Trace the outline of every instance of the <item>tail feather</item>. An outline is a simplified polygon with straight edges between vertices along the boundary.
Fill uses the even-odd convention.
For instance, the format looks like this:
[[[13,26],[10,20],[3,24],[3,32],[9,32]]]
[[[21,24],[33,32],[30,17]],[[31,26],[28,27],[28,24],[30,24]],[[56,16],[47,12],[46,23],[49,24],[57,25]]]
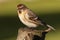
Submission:
[[[50,29],[54,30],[56,29],[51,26],[47,24],[47,27],[52,28]]]

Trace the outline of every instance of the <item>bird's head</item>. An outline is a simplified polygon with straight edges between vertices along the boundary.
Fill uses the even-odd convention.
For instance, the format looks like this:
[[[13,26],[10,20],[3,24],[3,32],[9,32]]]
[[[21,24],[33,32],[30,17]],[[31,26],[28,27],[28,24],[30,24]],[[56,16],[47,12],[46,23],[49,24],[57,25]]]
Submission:
[[[17,5],[17,9],[21,14],[21,11],[27,9],[27,7],[23,4],[19,4]]]

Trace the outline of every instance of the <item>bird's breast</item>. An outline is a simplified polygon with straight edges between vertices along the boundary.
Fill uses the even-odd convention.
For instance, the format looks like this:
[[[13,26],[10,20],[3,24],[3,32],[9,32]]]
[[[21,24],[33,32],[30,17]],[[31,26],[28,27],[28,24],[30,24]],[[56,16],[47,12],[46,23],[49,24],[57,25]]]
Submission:
[[[22,13],[22,14],[19,15],[19,18],[22,23],[29,27],[37,27],[37,25],[33,23],[29,22],[30,21],[26,19],[27,16],[26,15]]]

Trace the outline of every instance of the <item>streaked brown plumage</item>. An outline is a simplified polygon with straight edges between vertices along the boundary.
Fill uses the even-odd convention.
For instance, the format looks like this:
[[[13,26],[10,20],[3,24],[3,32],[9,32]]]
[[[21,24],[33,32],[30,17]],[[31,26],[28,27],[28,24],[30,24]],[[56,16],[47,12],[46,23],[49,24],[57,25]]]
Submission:
[[[18,6],[17,4],[17,10],[19,18],[23,24],[24,24],[28,27],[34,27],[32,28],[37,27],[40,25],[46,26],[51,28],[51,29],[55,30],[53,27],[47,24],[43,21],[35,14],[34,13],[33,11],[32,11],[23,4],[19,4]]]

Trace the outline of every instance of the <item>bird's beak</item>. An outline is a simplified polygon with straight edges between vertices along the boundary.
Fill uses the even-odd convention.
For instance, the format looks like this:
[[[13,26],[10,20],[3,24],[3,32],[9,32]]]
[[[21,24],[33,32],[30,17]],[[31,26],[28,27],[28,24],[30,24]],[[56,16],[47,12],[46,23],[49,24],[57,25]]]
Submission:
[[[17,8],[17,10],[20,10],[20,8]]]

